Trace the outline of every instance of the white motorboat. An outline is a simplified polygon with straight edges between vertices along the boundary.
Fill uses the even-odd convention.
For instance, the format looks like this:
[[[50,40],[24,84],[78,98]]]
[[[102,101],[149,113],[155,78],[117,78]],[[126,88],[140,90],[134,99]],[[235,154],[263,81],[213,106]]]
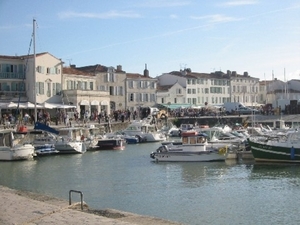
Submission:
[[[84,136],[83,138],[81,131],[80,133],[81,128],[70,127],[66,127],[68,128],[61,128],[59,131],[59,135],[57,140],[55,144],[55,149],[60,152],[59,153],[59,154],[63,154],[80,153],[80,154],[85,153],[87,148],[85,143],[84,142]]]
[[[42,130],[47,132],[52,133],[57,135],[57,138],[54,144],[55,149],[57,150],[59,154],[82,153],[86,152],[86,146],[84,142],[84,137],[82,134],[82,128],[71,127],[61,128],[59,131],[44,124],[37,122],[36,121],[34,129],[37,130]]]
[[[200,134],[194,130],[188,130],[181,133],[182,139],[182,144],[174,143],[170,142],[159,147],[156,151],[151,153],[150,157],[156,161],[175,162],[195,162],[195,161],[199,162],[220,161],[225,161],[227,155],[227,151],[230,147],[229,145],[216,143],[212,144],[208,144],[207,139],[205,135]]]
[[[6,129],[4,130],[0,130],[0,160],[6,161],[21,160],[25,160],[32,159],[35,154],[34,153],[34,147],[31,143],[30,145],[30,141],[28,138],[27,134],[14,134],[14,130]]]
[[[35,152],[37,156],[46,155],[56,154],[59,152],[55,149],[56,137],[56,136],[51,133],[45,131],[39,130],[35,130],[30,132],[29,131],[30,138],[35,149]]]
[[[130,137],[134,136],[139,138],[139,142],[154,142],[165,141],[166,139],[166,135],[162,133],[157,129],[156,125],[148,123],[144,121],[134,121],[124,130],[121,132],[123,135],[132,136]]]

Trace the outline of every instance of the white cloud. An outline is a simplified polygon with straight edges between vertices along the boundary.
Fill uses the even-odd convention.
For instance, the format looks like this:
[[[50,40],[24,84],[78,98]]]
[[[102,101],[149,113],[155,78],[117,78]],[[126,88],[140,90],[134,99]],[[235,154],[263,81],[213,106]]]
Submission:
[[[130,11],[125,11],[121,12],[117,11],[112,11],[101,13],[81,13],[70,11],[66,12],[63,12],[59,13],[59,17],[62,19],[69,18],[89,18],[104,19],[123,18],[137,18],[141,17],[141,15]]]
[[[253,5],[258,3],[257,1],[253,0],[237,0],[235,1],[229,1],[219,5],[222,6],[236,6],[249,5]]]
[[[177,15],[173,14],[172,13],[169,17],[172,19],[177,19],[179,17]]]
[[[142,3],[135,5],[138,7],[153,8],[157,8],[174,7],[179,7],[183,6],[190,5],[190,1],[178,0],[180,1],[168,0],[159,0],[161,1],[153,0],[149,0],[147,1],[143,1]]]
[[[197,17],[199,16],[193,16],[189,17],[192,19],[199,20],[206,20],[211,23],[217,23],[228,22],[241,20],[242,19],[226,16],[219,14],[215,14],[213,15],[201,16]]]

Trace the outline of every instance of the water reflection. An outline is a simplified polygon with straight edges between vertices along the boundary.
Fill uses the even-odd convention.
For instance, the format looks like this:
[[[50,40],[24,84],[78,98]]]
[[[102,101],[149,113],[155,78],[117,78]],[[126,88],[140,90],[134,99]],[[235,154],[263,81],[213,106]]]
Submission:
[[[30,183],[32,175],[34,174],[36,170],[37,162],[36,160],[26,160],[24,161],[17,161],[1,162],[0,167],[1,172],[0,176],[1,180],[1,184],[15,188],[19,188],[19,186],[28,190],[30,186]],[[22,179],[19,178],[22,177]]]
[[[298,178],[300,175],[300,169],[299,165],[282,164],[260,163],[254,163],[252,167],[251,174],[251,178],[255,179],[262,178],[266,179],[267,178],[271,179],[286,178]]]

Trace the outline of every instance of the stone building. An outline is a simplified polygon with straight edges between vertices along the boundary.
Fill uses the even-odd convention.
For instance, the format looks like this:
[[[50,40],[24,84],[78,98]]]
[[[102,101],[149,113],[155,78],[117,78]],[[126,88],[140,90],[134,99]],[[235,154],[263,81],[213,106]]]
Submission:
[[[109,105],[110,99],[109,92],[105,91],[97,90],[97,84],[96,86],[97,80],[95,74],[82,71],[78,70],[73,66],[69,67],[64,67],[63,70],[62,80],[63,96],[63,100],[64,104],[76,106],[77,112],[79,112],[82,118],[86,111],[88,111],[89,115],[96,114],[98,115],[101,111],[105,111],[106,113],[110,114],[110,109]]]

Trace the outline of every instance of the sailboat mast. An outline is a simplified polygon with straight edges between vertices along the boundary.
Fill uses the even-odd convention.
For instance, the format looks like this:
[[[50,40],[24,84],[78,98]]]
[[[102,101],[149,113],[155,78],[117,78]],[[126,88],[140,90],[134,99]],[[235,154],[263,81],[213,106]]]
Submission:
[[[33,98],[35,106],[34,109],[34,122],[37,122],[37,114],[36,97],[36,57],[35,40],[35,35],[36,21],[37,20],[33,19],[33,58],[34,56],[33,61],[33,81],[34,79],[33,88],[33,94],[34,94]]]

